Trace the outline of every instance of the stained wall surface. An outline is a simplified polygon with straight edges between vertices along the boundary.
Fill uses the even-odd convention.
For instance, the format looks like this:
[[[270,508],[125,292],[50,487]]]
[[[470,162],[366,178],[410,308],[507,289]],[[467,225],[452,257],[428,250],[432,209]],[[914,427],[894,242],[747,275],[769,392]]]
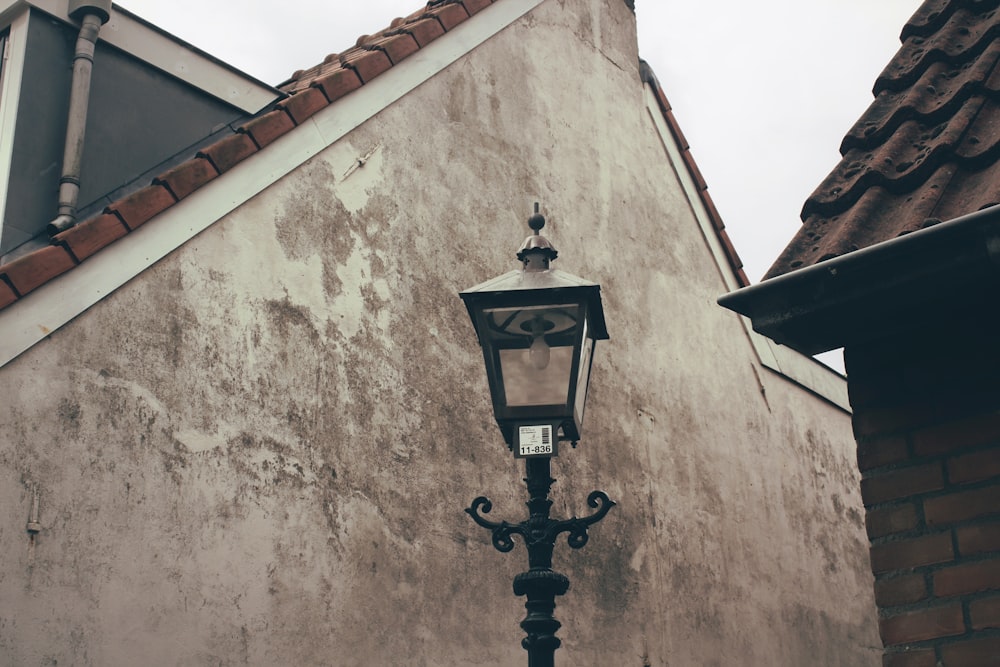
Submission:
[[[849,416],[760,365],[737,317],[714,304],[725,286],[643,102],[633,15],[620,0],[549,1],[247,203],[4,368],[0,434],[0,663],[15,665],[521,665],[521,606],[509,583],[527,565],[523,546],[501,555],[462,511],[477,494],[492,498],[495,518],[524,518],[522,473],[493,423],[481,356],[458,291],[512,268],[532,201],[542,201],[549,236],[561,254],[555,266],[601,283],[611,340],[598,345],[583,440],[553,461],[555,515],[585,514],[585,496],[598,487],[619,502],[579,552],[558,544],[554,563],[573,583],[555,612],[564,625],[557,663],[580,665],[877,665],[879,646]],[[25,529],[36,491],[41,532],[32,540]]]

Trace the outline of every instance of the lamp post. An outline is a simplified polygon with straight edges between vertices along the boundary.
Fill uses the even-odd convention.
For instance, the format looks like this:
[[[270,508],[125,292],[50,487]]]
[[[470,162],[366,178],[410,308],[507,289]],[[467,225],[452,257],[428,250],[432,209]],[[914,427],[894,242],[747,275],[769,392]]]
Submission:
[[[580,436],[596,339],[608,339],[598,285],[548,266],[558,253],[548,240],[539,234],[546,222],[536,206],[528,224],[533,231],[516,255],[523,267],[461,292],[482,347],[496,421],[514,456],[525,460],[529,518],[517,524],[490,521],[483,516],[492,510],[492,502],[484,496],[477,497],[466,511],[477,524],[491,531],[493,547],[505,553],[514,549],[513,535],[521,535],[528,552],[529,569],[514,578],[514,595],[526,596],[527,615],[520,624],[526,635],[521,644],[528,651],[529,667],[552,667],[560,639],[554,636],[561,624],[554,618],[555,597],[567,593],[570,579],[551,568],[555,540],[564,532],[570,547],[578,550],[588,542],[588,527],[601,520],[615,504],[603,491],[592,491],[586,502],[597,511],[586,517],[561,520],[550,518],[551,458],[558,455],[560,442],[570,442],[574,448]]]

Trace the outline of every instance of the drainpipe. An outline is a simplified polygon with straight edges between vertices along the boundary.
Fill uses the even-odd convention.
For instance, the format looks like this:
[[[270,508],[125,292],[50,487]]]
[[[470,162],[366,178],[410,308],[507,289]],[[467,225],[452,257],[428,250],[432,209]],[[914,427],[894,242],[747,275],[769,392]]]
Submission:
[[[91,77],[95,48],[101,26],[110,19],[111,0],[69,0],[69,17],[80,22],[81,26],[75,49],[63,163],[59,189],[58,216],[46,226],[50,237],[75,225],[80,185],[80,175],[91,83]]]

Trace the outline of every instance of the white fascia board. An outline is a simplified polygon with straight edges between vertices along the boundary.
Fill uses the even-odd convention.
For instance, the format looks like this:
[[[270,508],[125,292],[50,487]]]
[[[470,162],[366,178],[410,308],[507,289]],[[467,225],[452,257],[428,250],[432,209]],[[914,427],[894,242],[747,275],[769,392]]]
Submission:
[[[0,69],[0,172],[3,176],[0,180],[0,214],[6,210],[6,201],[10,182],[9,178],[12,160],[13,139],[15,135],[15,130],[25,59],[29,13],[26,8],[22,8],[19,15],[12,15],[8,17],[10,27],[6,47],[2,55],[3,63]],[[4,223],[0,216],[0,229]]]
[[[0,312],[0,368],[257,194],[341,138],[545,1],[541,0],[503,0],[488,7],[341,100],[325,108],[293,130],[204,186],[65,274],[40,287]]]
[[[739,315],[741,323],[762,366],[794,382],[847,412],[851,411],[845,377],[818,361],[777,343],[753,330],[749,319]],[[695,183],[683,160],[680,150],[664,118],[654,92],[649,84],[645,84],[645,100],[648,113],[659,135],[660,141],[679,181],[714,261],[728,291],[732,291],[742,286],[729,263],[728,257],[715,231],[714,226],[702,201]]]
[[[249,114],[256,113],[281,96],[280,91],[220,61],[190,44],[170,35],[113,4],[110,20],[100,28],[99,40],[115,47]],[[72,23],[68,16],[69,0],[0,0],[0,25],[4,25],[7,13],[12,15],[26,7],[34,7],[68,23]]]

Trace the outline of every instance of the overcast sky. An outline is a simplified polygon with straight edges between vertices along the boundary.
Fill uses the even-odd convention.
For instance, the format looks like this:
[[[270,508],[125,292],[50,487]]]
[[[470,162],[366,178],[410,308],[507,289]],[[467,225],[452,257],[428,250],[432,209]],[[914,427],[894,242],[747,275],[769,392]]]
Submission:
[[[899,31],[919,5],[919,0],[656,0],[636,0],[640,53],[657,74],[752,282],[757,282],[801,224],[798,215],[804,201],[837,163],[839,142],[872,100],[871,88],[878,75],[899,46]],[[238,2],[202,0],[118,0],[123,7],[264,82],[276,84],[295,71],[319,63],[327,53],[345,51],[358,37],[385,28],[394,17],[410,14],[422,5],[421,0],[242,0]]]

